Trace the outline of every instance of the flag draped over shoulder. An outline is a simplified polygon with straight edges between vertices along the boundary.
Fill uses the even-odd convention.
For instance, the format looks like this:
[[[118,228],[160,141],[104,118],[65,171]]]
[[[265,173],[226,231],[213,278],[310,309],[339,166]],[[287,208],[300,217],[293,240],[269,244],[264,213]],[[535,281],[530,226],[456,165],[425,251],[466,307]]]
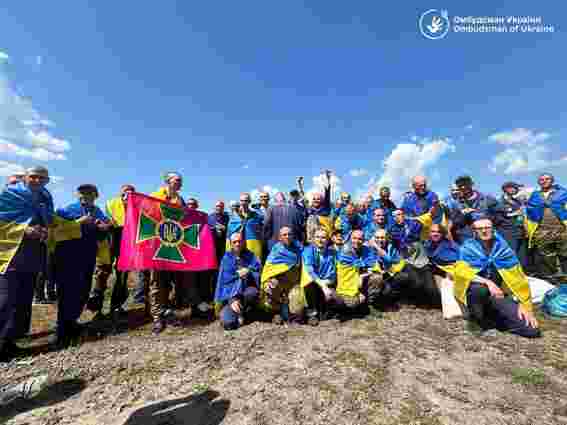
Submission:
[[[302,263],[301,286],[303,287],[307,286],[316,280],[316,279],[329,280],[333,282],[336,280],[336,261],[335,252],[330,246],[323,249],[319,256],[317,252],[317,248],[313,245],[309,245],[303,250],[302,257]]]
[[[429,211],[435,204],[439,202],[438,196],[433,192],[427,191],[424,197],[420,198],[415,192],[411,192],[407,193],[403,201],[402,208],[407,216],[415,219],[422,225],[420,238],[423,240],[427,239],[432,224],[440,224],[442,221],[442,212],[440,208],[437,211],[434,218]]]
[[[0,194],[0,274],[4,274],[12,259],[16,253],[23,239],[25,230],[35,217],[45,225],[51,224],[53,217],[53,204],[51,196],[47,190],[43,189],[39,191],[37,200],[34,200],[34,193],[22,183],[17,183],[6,187]]]
[[[528,201],[526,209],[526,219],[528,236],[530,243],[537,229],[543,218],[544,212],[544,208],[548,207],[563,224],[567,226],[567,190],[559,185],[554,185],[552,190],[554,190],[549,199],[545,200],[540,190],[533,192]]]
[[[430,240],[425,241],[423,245],[430,261],[436,266],[447,273],[453,276],[455,272],[455,266],[459,258],[459,248],[457,244],[447,239],[443,239],[437,244],[435,244]]]
[[[491,266],[494,266],[502,278],[508,292],[511,292],[526,309],[532,311],[531,294],[527,278],[523,272],[518,260],[515,254],[502,237],[496,233],[494,237],[493,246],[489,255],[486,254],[480,241],[473,239],[466,240],[460,249],[460,260],[456,263],[455,274],[456,272],[454,291],[455,296],[461,303],[466,304],[466,296],[469,285],[474,277]]]
[[[358,296],[361,284],[361,274],[366,271],[377,270],[378,267],[376,254],[372,249],[366,246],[361,246],[360,256],[356,254],[349,244],[344,249],[338,252],[337,257],[337,294],[351,297]]]
[[[220,264],[218,277],[214,299],[216,303],[223,303],[241,295],[247,286],[252,286],[259,287],[261,265],[257,257],[250,250],[244,250],[241,254],[240,258],[236,257],[230,250],[225,254]],[[245,279],[240,278],[237,272],[241,268],[249,268],[249,273]]]
[[[230,238],[233,234],[238,232],[242,233],[244,242],[246,243],[246,248],[253,252],[259,259],[262,259],[262,249],[261,232],[263,221],[262,216],[251,209],[244,218],[238,214],[232,214],[228,224],[227,233],[226,250],[230,250]]]
[[[405,267],[406,263],[404,259],[400,255],[398,251],[393,244],[388,244],[385,250],[385,255],[381,256],[375,250],[373,255],[376,255],[376,264],[372,270],[379,272],[386,272],[392,275],[398,273]]]
[[[213,237],[207,222],[208,217],[205,213],[170,204],[161,200],[137,193],[132,193],[128,197],[125,221],[118,264],[119,270],[157,270],[180,271],[199,271],[213,269],[217,266]]]
[[[289,247],[280,242],[274,245],[269,255],[268,256],[262,272],[261,281],[263,283],[270,279],[288,271],[300,263],[302,248],[300,243],[294,240]]]

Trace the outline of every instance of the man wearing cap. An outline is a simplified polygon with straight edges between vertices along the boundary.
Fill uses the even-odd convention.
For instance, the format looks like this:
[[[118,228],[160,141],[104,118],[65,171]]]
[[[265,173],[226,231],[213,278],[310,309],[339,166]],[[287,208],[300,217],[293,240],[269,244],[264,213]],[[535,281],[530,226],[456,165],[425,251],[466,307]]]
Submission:
[[[502,194],[498,208],[498,220],[496,229],[505,239],[517,256],[522,267],[526,270],[527,264],[527,242],[524,224],[525,220],[524,209],[525,205],[519,195],[520,185],[514,182],[507,182],[502,185]]]
[[[110,219],[112,226],[110,233],[111,235],[111,243],[110,248],[111,260],[110,264],[104,264],[98,260],[95,272],[95,287],[89,303],[92,310],[101,314],[104,298],[104,293],[107,287],[107,282],[109,277],[112,272],[112,265],[114,264],[116,279],[112,290],[110,311],[114,314],[125,314],[123,307],[128,298],[128,277],[129,273],[118,270],[117,265],[120,252],[120,248],[125,220],[127,204],[127,199],[129,194],[135,192],[134,186],[130,184],[124,184],[120,189],[120,195],[107,201],[106,206],[106,214]],[[140,273],[136,273],[137,279],[141,279]]]
[[[482,193],[474,189],[474,182],[470,176],[461,176],[456,179],[455,183],[459,190],[460,196],[454,203],[450,209],[450,214],[449,218],[452,232],[456,238],[457,243],[462,244],[465,240],[473,237],[472,223],[480,217],[487,217],[492,220],[497,219],[497,207],[498,203],[494,197]]]
[[[27,170],[24,180],[6,187],[0,194],[0,270],[0,361],[7,361],[21,354],[22,350],[15,344],[15,340],[25,335],[29,329],[31,317],[31,310],[34,282],[39,272],[43,269],[46,259],[44,245],[48,235],[47,227],[53,220],[53,201],[45,186],[49,181],[48,169],[42,167],[34,167]]]
[[[26,173],[24,172],[16,172],[9,176],[8,176],[7,180],[6,185],[15,184],[24,180]]]
[[[59,242],[55,249],[56,275],[58,290],[57,346],[64,347],[69,345],[74,337],[78,336],[80,329],[77,322],[88,300],[97,259],[98,243],[108,238],[108,232],[112,226],[111,222],[103,212],[94,204],[99,194],[96,186],[92,184],[82,184],[77,189],[78,201],[56,211],[57,217],[80,224],[81,237]]]

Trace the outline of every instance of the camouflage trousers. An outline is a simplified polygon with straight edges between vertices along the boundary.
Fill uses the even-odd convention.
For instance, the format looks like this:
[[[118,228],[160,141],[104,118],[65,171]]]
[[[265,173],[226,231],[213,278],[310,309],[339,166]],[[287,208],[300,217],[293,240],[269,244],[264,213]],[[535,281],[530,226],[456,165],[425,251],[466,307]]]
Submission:
[[[559,240],[534,239],[533,256],[534,264],[538,274],[545,275],[551,275],[558,272],[558,265],[563,273],[567,273],[567,240],[557,239]]]

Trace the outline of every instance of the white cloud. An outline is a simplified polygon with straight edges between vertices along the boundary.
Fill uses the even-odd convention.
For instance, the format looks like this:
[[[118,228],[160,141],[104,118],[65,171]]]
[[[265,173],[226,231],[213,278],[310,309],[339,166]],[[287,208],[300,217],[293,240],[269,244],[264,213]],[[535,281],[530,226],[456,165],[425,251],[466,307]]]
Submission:
[[[473,124],[469,124],[465,126],[465,130],[472,130],[473,128]]]
[[[363,168],[358,168],[356,169],[351,169],[349,172],[349,174],[353,177],[360,177],[368,175],[369,171]]]
[[[36,55],[36,64],[37,66],[41,66],[43,61],[42,56],[38,55],[37,57]]]
[[[244,169],[249,169],[250,167],[250,165],[248,164],[243,164],[242,167]]]
[[[25,171],[24,167],[19,164],[0,160],[0,176],[4,176],[5,177],[10,176],[16,173],[23,172]]]
[[[3,61],[7,61],[9,60],[9,56],[5,53],[1,51],[0,52],[0,60]]]
[[[9,155],[24,157],[39,161],[62,160],[67,159],[63,153],[71,149],[69,142],[54,136],[46,128],[54,128],[54,123],[39,113],[35,108],[30,100],[25,98],[16,91],[7,75],[5,63],[0,62],[0,152]],[[7,54],[0,52],[0,59],[7,59]]]
[[[281,191],[279,189],[270,185],[265,185],[260,187],[259,187],[250,191],[250,193],[251,197],[254,202],[258,202],[259,200],[259,196],[261,192],[267,192],[272,200],[274,196],[277,192]]]
[[[411,178],[417,175],[426,175],[427,170],[439,161],[446,154],[455,151],[455,147],[449,138],[441,138],[439,139],[421,139],[421,143],[417,144],[413,143],[401,143],[397,145],[383,162],[383,171],[380,177],[374,177],[369,181],[364,189],[358,189],[358,197],[370,192],[376,197],[379,193],[379,188],[383,186],[390,187],[393,199],[398,200],[410,187]]]
[[[551,138],[551,134],[544,132],[536,132],[532,130],[522,128],[518,128],[510,131],[495,133],[489,139],[500,145],[506,146],[506,149],[498,153],[493,159],[489,167],[491,171],[495,173],[499,172],[508,175],[527,173],[567,164],[567,157],[557,159],[553,159],[553,153],[549,144],[544,144],[544,142]]]

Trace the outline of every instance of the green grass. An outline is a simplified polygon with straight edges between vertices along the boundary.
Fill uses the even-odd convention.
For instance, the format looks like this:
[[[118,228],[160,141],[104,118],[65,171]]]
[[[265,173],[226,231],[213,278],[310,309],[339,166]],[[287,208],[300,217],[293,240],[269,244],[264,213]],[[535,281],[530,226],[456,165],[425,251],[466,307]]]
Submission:
[[[545,374],[542,370],[535,368],[515,368],[511,370],[512,378],[512,382],[515,383],[527,386],[544,386],[547,382],[547,378]]]

